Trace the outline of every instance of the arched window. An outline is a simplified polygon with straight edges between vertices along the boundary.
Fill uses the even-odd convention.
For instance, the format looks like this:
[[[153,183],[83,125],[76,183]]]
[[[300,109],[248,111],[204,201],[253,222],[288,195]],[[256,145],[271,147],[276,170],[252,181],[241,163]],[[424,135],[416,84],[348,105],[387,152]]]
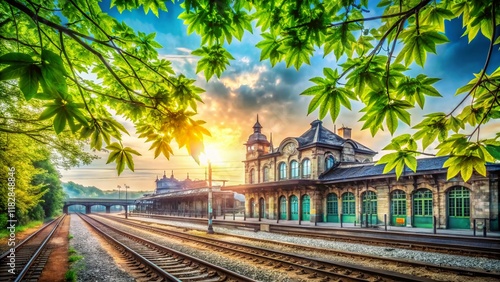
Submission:
[[[281,164],[280,162],[279,169],[279,180],[283,180],[287,178],[287,167],[286,163],[282,162]]]
[[[297,161],[293,160],[290,164],[291,170],[291,179],[295,179],[299,178],[299,166]]]
[[[280,203],[280,219],[287,219],[287,211],[288,213],[287,206],[287,200],[285,196],[281,196],[279,201]]]
[[[335,160],[333,156],[332,155],[328,155],[325,160],[325,170],[327,170],[331,168],[335,164]]]
[[[255,171],[253,168],[250,170],[249,179],[249,183],[251,184],[255,183]]]
[[[302,177],[305,178],[310,178],[311,174],[311,163],[309,159],[304,159],[302,163]]]
[[[337,195],[333,193],[329,193],[327,196],[327,215],[330,216],[338,216],[338,200]]]
[[[265,166],[264,165],[263,172],[263,182],[268,182],[269,180],[269,167]]]
[[[414,215],[419,216],[432,216],[433,214],[433,197],[432,192],[428,189],[419,189],[414,193],[413,200],[413,205]]]
[[[342,213],[346,215],[355,215],[355,198],[354,194],[350,192],[347,192],[342,195]]]
[[[460,186],[459,187],[455,187],[451,189],[448,193],[448,210],[449,216],[456,217],[470,217],[470,191],[466,187]]]
[[[375,192],[371,191],[366,191],[368,192],[363,193],[362,200],[362,213],[365,214],[377,214],[377,196]]]
[[[394,216],[405,216],[406,214],[406,193],[401,190],[397,190],[391,193],[391,214]]]
[[[291,215],[290,218],[292,220],[298,220],[299,215],[298,212],[298,197],[294,195],[293,195],[291,196],[290,197],[290,211]]]

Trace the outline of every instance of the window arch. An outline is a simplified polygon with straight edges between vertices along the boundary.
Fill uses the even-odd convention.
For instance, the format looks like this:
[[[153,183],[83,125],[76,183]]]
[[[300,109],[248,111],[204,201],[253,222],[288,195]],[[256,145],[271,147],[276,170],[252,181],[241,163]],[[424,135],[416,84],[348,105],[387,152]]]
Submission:
[[[413,198],[413,205],[414,215],[419,216],[432,216],[433,214],[433,197],[432,193],[433,192],[428,189],[419,189],[414,193]]]
[[[279,180],[283,180],[287,178],[287,166],[285,162],[281,162],[279,165]]]
[[[470,217],[470,190],[463,186],[459,186],[451,189],[448,193],[448,210],[449,216],[460,217]]]
[[[295,179],[299,178],[299,165],[297,161],[296,160],[292,160],[290,164],[290,177],[291,179]]]
[[[253,168],[250,170],[249,177],[249,183],[251,184],[255,183],[255,171]]]
[[[302,177],[305,178],[310,178],[311,174],[311,163],[309,159],[304,159],[302,162]]]
[[[325,159],[325,170],[327,170],[331,168],[332,168],[335,163],[335,157],[334,159],[333,155],[328,155]]]
[[[354,194],[350,192],[345,192],[347,193],[342,194],[342,213],[348,215],[355,215],[355,198]]]
[[[391,214],[394,216],[405,216],[406,214],[406,194],[404,191],[400,190],[396,190],[391,193]]]
[[[377,195],[374,191],[368,191],[362,194],[362,213],[365,214],[377,214]]]
[[[264,166],[263,171],[263,182],[268,182],[269,180],[269,168],[268,166]]]
[[[333,193],[329,193],[327,196],[327,215],[333,215],[338,216],[338,200],[337,195]]]

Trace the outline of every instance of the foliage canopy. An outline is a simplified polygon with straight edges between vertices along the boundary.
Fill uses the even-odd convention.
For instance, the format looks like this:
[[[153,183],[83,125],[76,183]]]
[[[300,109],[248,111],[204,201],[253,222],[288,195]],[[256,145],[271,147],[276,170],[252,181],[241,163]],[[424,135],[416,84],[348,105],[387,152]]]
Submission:
[[[344,62],[323,70],[324,76],[311,78],[313,85],[301,94],[312,96],[309,113],[319,108],[320,119],[329,114],[335,122],[342,106],[350,110],[352,100],[363,103],[363,129],[369,129],[372,135],[386,128],[393,135],[400,122],[413,126],[415,133],[396,136],[385,149],[395,151],[384,156],[378,163],[386,164],[385,172],[394,169],[399,177],[405,166],[416,170],[416,157],[437,140],[439,144],[437,155],[450,155],[445,164],[450,178],[460,173],[466,181],[474,171],[485,175],[485,163],[500,160],[500,132],[492,137],[481,137],[480,130],[482,126],[500,118],[500,67],[490,65],[491,56],[500,40],[498,29],[500,21],[500,1],[482,0],[379,0],[377,6],[378,16],[366,17],[368,1],[341,0],[337,1],[303,0],[252,1],[240,0],[198,1],[186,0],[181,4],[184,11],[179,17],[187,26],[188,33],[197,33],[201,38],[201,47],[192,53],[200,57],[196,72],[204,72],[207,81],[215,74],[218,78],[234,58],[225,47],[234,39],[241,40],[246,31],[261,30],[261,41],[255,46],[261,50],[260,60],[269,60],[272,66],[284,61],[287,67],[301,68],[318,51]],[[1,80],[18,79],[18,84],[26,99],[46,100],[45,109],[39,118],[52,120],[54,131],[59,133],[68,128],[90,142],[92,148],[101,149],[105,144],[112,151],[108,161],[116,161],[119,173],[126,165],[133,170],[132,154],[138,153],[131,148],[122,148],[121,135],[127,131],[113,116],[111,110],[134,122],[140,137],[151,143],[157,157],[160,153],[169,158],[172,152],[170,142],[175,141],[196,159],[203,148],[203,136],[210,134],[203,126],[204,122],[194,119],[202,90],[194,85],[194,80],[173,72],[170,61],[159,59],[156,49],[160,47],[154,40],[155,35],[138,32],[104,13],[96,2],[83,0],[41,1],[6,0],[1,5],[0,31],[3,41],[0,52]],[[482,35],[490,41],[483,69],[474,70],[475,78],[465,85],[458,85],[456,93],[464,98],[448,112],[428,114],[420,123],[413,125],[410,110],[415,107],[424,108],[427,97],[442,97],[433,85],[440,79],[427,76],[423,71],[414,77],[407,74],[410,65],[425,66],[428,53],[436,53],[436,46],[447,43],[444,21],[461,18],[469,42]],[[111,5],[120,11],[142,8],[147,13],[167,9],[164,1],[136,0],[112,0]],[[94,74],[100,82],[84,79],[85,72]]]

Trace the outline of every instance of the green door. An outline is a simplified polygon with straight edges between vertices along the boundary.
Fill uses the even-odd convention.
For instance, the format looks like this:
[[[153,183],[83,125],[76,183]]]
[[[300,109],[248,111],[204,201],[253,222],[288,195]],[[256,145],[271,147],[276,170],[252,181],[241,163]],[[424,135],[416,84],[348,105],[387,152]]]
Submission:
[[[302,198],[302,220],[310,220],[310,196],[308,195],[304,195]]]
[[[350,192],[347,192],[342,195],[342,222],[345,223],[352,223],[356,220],[355,209],[355,199],[354,194]]]
[[[366,221],[368,218],[368,224],[372,225],[378,223],[377,206],[377,196],[375,192],[371,191],[367,191],[362,194],[362,209],[361,218],[360,222],[364,222],[365,226],[366,225]]]
[[[331,193],[327,195],[327,210],[326,221],[329,222],[339,223],[338,204],[338,198],[336,194],[332,193]]]
[[[401,190],[397,190],[391,193],[391,225],[394,226],[406,226],[406,193]]]
[[[290,201],[291,207],[290,205],[291,216],[290,220],[298,220],[299,216],[298,209],[298,200],[297,196],[293,195],[290,197]]]
[[[427,228],[433,228],[433,199],[432,192],[428,189],[419,189],[414,193],[413,200],[413,210],[414,214],[413,223],[414,227]]]
[[[266,211],[265,202],[264,198],[260,198],[259,201],[259,218],[266,218],[265,209]]]
[[[285,220],[286,220],[287,212],[287,206],[286,197],[282,196],[280,198],[280,219]]]
[[[255,201],[252,197],[252,199],[250,199],[249,208],[249,217],[254,218],[252,217],[256,217],[254,215],[255,205]]]
[[[469,189],[459,186],[451,189],[448,193],[448,228],[453,229],[470,229],[470,193]]]

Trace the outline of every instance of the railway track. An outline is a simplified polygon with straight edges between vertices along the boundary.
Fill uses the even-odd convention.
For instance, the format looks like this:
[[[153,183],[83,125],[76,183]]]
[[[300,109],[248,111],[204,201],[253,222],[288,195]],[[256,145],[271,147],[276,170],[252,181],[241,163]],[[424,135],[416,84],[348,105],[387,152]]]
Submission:
[[[318,238],[328,240],[357,243],[361,243],[369,245],[391,247],[430,252],[434,252],[466,256],[492,258],[497,258],[500,251],[500,239],[496,238],[471,237],[465,236],[424,234],[420,234],[407,232],[381,231],[368,229],[352,230],[345,228],[328,228],[305,226],[299,227],[273,224],[269,226],[269,232],[290,235],[301,236],[309,238]],[[213,220],[213,226],[233,228],[241,228],[255,231],[260,230],[260,223],[249,222],[227,221]],[[205,224],[206,219],[172,217],[168,216],[148,215],[148,217],[162,219]]]
[[[113,227],[85,215],[79,214],[81,218],[118,250],[128,259],[135,269],[134,272],[140,272],[141,276],[138,279],[149,281],[203,281],[207,282],[218,281],[256,281],[252,279],[215,265],[169,248],[162,246],[151,241]]]
[[[334,281],[338,280],[345,281],[435,281],[421,276],[408,275],[395,272],[375,269],[358,265],[344,263],[312,257],[279,251],[255,247],[247,244],[232,243],[225,240],[218,240],[211,237],[200,236],[154,227],[144,224],[118,219],[114,217],[106,217],[125,225],[165,236],[191,242],[195,242],[205,249],[207,247],[217,252],[220,252],[240,260],[247,260],[251,262],[294,273],[307,281]],[[311,248],[308,251],[320,251],[319,249]],[[423,268],[428,267],[428,265],[419,265]],[[433,266],[442,271],[444,268]],[[391,263],[402,263],[395,260]],[[409,264],[408,267],[413,267],[413,264]],[[272,243],[280,245],[277,241]],[[261,239],[255,241],[263,242]],[[375,256],[369,259],[375,259]],[[368,260],[366,265],[370,264]]]
[[[48,243],[59,226],[63,221],[66,215],[62,215],[48,223],[31,235],[15,246],[12,251],[8,250],[0,256],[0,281],[37,281],[40,276],[52,250],[48,245]]]
[[[393,264],[402,269],[406,268],[414,270],[413,272],[424,274],[434,273],[448,277],[453,277],[448,275],[456,275],[468,277],[481,277],[500,281],[500,273],[488,272],[475,269],[460,268],[443,266],[415,261],[396,259],[356,253],[326,249],[274,241],[253,238],[231,234],[230,237],[237,238],[261,245],[278,246],[284,248],[301,251],[304,253],[323,254],[327,256],[362,260],[363,264],[370,265]],[[127,221],[114,217],[102,216],[125,224],[134,226],[143,230],[147,230],[164,235],[173,236],[178,236],[182,237],[186,236],[185,232],[177,232],[156,227],[150,226],[151,223],[142,222],[142,223]],[[228,244],[227,239],[222,238],[221,240],[217,240],[222,244]],[[197,236],[203,240],[207,238]],[[217,241],[214,239],[210,238],[211,241]]]

